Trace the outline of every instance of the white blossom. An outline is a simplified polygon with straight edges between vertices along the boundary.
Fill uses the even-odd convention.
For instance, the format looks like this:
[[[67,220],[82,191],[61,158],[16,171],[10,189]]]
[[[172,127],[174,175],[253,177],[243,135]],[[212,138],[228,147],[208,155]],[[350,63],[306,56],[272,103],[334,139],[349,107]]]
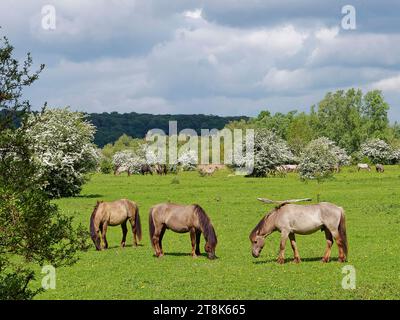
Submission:
[[[87,121],[82,113],[76,112],[72,112],[67,108],[64,109],[56,109],[46,110],[42,113],[36,115],[31,113],[27,123],[27,132],[32,143],[32,147],[34,151],[34,159],[39,165],[41,175],[47,180],[46,187],[47,192],[54,197],[77,195],[86,179],[85,174],[96,168],[99,158],[99,154],[96,147],[92,142],[94,138],[95,127]]]

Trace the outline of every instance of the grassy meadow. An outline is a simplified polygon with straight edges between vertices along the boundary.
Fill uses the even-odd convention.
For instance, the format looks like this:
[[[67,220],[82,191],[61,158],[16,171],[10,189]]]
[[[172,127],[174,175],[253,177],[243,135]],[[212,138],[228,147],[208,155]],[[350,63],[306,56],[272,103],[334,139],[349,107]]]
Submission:
[[[119,176],[95,174],[84,187],[80,196],[75,198],[66,198],[55,201],[61,210],[89,228],[89,218],[97,199],[109,201],[128,197],[139,204],[143,233],[142,247],[132,248],[132,233],[129,227],[126,249],[119,248],[122,235],[120,227],[109,227],[107,235],[110,249],[99,252],[95,251],[94,245],[86,252],[80,253],[80,259],[74,266],[57,269],[56,290],[49,290],[37,296],[37,299],[400,299],[400,166],[386,166],[386,173],[358,172],[353,168],[346,168],[332,179],[321,184],[301,182],[296,174],[273,178],[247,178],[229,175],[229,171],[220,171],[209,177],[200,177],[197,172],[184,172],[177,175],[157,176]],[[268,237],[260,259],[252,258],[248,237],[250,232],[267,211],[274,207],[256,201],[257,197],[281,199],[311,197],[315,200],[332,202],[343,207],[346,213],[349,244],[349,256],[346,264],[337,263],[337,247],[334,243],[331,262],[327,264],[320,263],[325,247],[325,239],[323,231],[306,236],[296,236],[302,262],[298,264],[291,262],[293,254],[288,240],[286,250],[287,263],[280,266],[276,262],[279,244],[279,232]],[[166,201],[188,204],[197,203],[203,207],[212,220],[218,236],[217,260],[211,261],[204,256],[195,259],[190,256],[191,247],[189,234],[177,234],[167,230],[163,242],[165,257],[158,259],[154,257],[148,234],[148,211],[152,205]],[[356,290],[344,290],[341,285],[342,277],[342,267],[348,264],[356,268]],[[204,255],[204,240],[202,237],[201,250]],[[39,276],[33,285],[40,286]]]

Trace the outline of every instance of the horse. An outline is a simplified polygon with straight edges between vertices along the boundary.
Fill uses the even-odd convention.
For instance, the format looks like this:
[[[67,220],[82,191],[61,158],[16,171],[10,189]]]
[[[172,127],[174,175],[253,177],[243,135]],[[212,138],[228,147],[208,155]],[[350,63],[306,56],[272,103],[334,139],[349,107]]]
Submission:
[[[119,175],[124,172],[127,172],[128,176],[132,175],[131,174],[130,168],[126,166],[118,166],[120,167],[115,167],[114,170],[114,175],[118,176]]]
[[[140,168],[140,173],[143,175],[145,175],[149,173],[150,173],[152,176],[153,172],[151,168],[151,166],[146,163],[147,164],[143,164]]]
[[[126,199],[123,199],[112,202],[108,202],[98,201],[94,209],[90,219],[90,229],[91,237],[97,250],[102,250],[101,244],[101,240],[98,233],[101,232],[101,236],[104,244],[104,248],[108,249],[108,243],[106,237],[107,227],[112,226],[121,225],[123,235],[121,243],[121,247],[125,247],[127,231],[126,223],[128,219],[132,227],[134,246],[136,247],[138,243],[142,238],[141,223],[140,224],[139,208],[135,202]]]
[[[164,254],[162,246],[162,239],[167,228],[178,233],[190,233],[192,249],[191,253],[194,258],[200,255],[200,237],[202,232],[206,241],[205,250],[209,259],[216,259],[215,250],[217,243],[217,237],[213,226],[210,219],[202,208],[198,204],[188,205],[182,205],[166,203],[162,203],[151,207],[149,214],[149,227],[151,243],[155,251],[155,257],[162,257]]]
[[[385,172],[384,171],[384,166],[381,164],[377,164],[375,165],[376,169],[376,172],[381,173]]]
[[[329,262],[330,258],[333,239],[335,239],[339,249],[339,262],[345,262],[348,252],[345,217],[343,208],[327,202],[323,202],[311,205],[296,205],[289,202],[297,202],[300,200],[291,200],[287,201],[281,201],[279,205],[265,216],[252,231],[249,238],[252,244],[252,253],[253,257],[258,258],[264,246],[266,237],[275,231],[281,232],[280,251],[277,262],[283,265],[284,261],[285,248],[287,239],[289,238],[294,255],[294,262],[298,263],[301,261],[295,240],[295,234],[306,235],[311,234],[319,230],[324,231],[326,239],[327,245],[325,253],[321,262]]]
[[[276,167],[276,171],[280,173],[285,173],[296,172],[298,169],[298,165],[288,164],[284,164],[286,165],[281,165]]]
[[[158,175],[167,175],[167,166],[164,164],[156,164],[155,166],[155,170]]]
[[[358,163],[357,166],[358,171],[362,170],[366,170],[371,171],[371,169],[369,165],[368,164]]]

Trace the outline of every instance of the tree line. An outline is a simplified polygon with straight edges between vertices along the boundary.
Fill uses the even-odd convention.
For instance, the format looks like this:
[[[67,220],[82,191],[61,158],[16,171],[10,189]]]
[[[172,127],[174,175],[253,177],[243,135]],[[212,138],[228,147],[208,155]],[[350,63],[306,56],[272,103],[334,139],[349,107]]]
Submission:
[[[168,132],[169,121],[177,121],[179,129],[190,128],[195,130],[199,135],[202,128],[211,128],[222,129],[228,123],[232,121],[246,120],[250,117],[243,116],[235,117],[236,116],[225,117],[213,115],[196,114],[190,115],[179,114],[175,115],[168,114],[162,115],[156,115],[152,114],[131,112],[132,113],[124,113],[113,112],[109,113],[93,113],[87,114],[87,119],[97,128],[94,141],[97,146],[102,147],[109,143],[113,143],[121,136],[125,134],[134,138],[144,138],[148,131],[156,128],[161,129],[165,132]]]

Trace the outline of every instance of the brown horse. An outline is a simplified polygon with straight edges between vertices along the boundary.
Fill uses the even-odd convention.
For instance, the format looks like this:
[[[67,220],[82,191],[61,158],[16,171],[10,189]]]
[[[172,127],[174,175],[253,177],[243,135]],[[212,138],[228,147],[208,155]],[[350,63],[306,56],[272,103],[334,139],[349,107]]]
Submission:
[[[283,200],[280,205],[274,209],[261,220],[253,230],[249,237],[252,244],[252,255],[258,259],[260,253],[264,246],[266,237],[274,231],[278,231],[281,233],[280,250],[278,259],[278,263],[284,263],[284,255],[287,238],[289,238],[294,254],[294,262],[299,263],[300,259],[299,253],[295,241],[295,234],[307,235],[315,232],[318,230],[324,231],[327,243],[327,247],[322,262],[328,262],[330,258],[332,244],[335,239],[339,249],[339,262],[345,262],[348,251],[344,210],[342,208],[330,203],[324,202],[312,205],[301,205],[289,204]],[[298,202],[294,199],[293,202]]]
[[[153,206],[150,210],[149,215],[149,226],[151,243],[155,251],[155,256],[160,257],[164,255],[162,247],[162,239],[166,229],[170,229],[175,232],[180,233],[185,233],[190,232],[192,248],[192,256],[197,257],[200,253],[200,237],[202,232],[206,241],[205,248],[209,259],[215,259],[215,248],[217,244],[217,238],[212,224],[209,218],[202,208],[198,205],[181,205],[164,203]]]
[[[137,239],[141,240],[142,236],[141,226],[138,205],[134,202],[126,199],[122,199],[112,202],[97,202],[90,219],[90,229],[91,237],[95,245],[97,250],[101,250],[101,240],[99,234],[101,231],[101,236],[103,240],[104,248],[108,248],[108,243],[106,237],[107,227],[112,226],[121,225],[123,234],[123,237],[120,246],[125,247],[127,231],[126,223],[128,219],[132,227],[134,246],[137,246]]]

